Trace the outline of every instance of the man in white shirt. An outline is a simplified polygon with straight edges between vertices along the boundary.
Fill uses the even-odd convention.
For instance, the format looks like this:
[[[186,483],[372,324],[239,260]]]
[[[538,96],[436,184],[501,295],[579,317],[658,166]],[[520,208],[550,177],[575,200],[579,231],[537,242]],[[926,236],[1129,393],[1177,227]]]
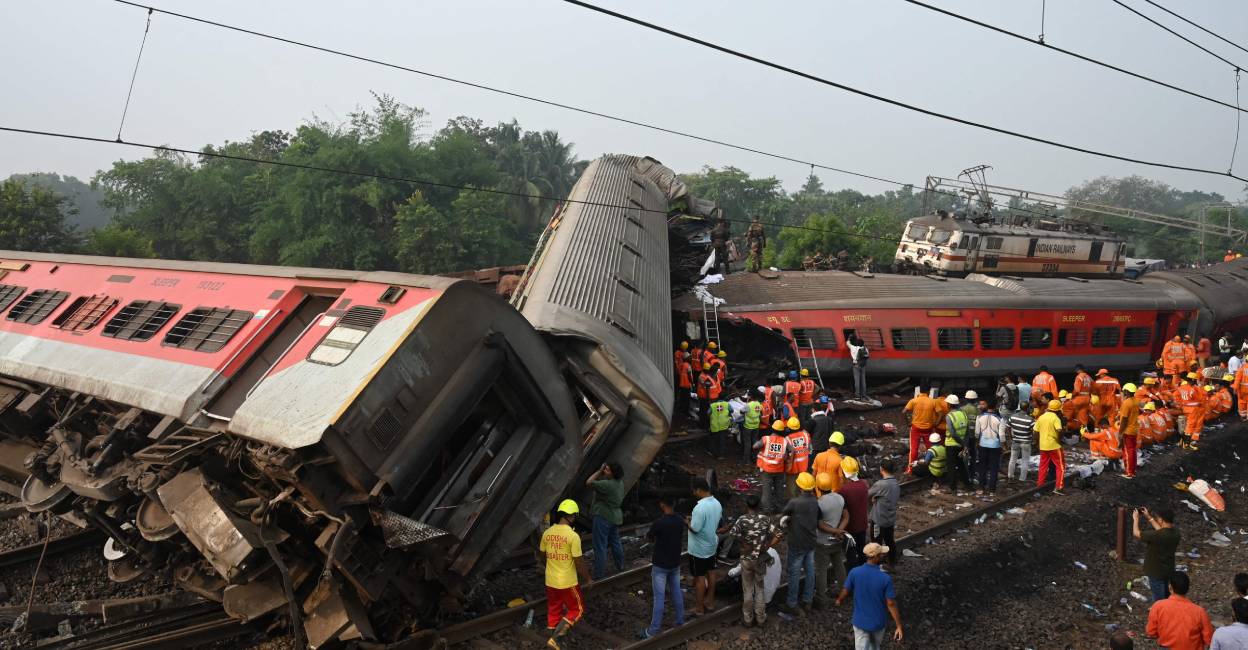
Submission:
[[[1240,352],[1232,356],[1228,361],[1228,372],[1231,374],[1235,374],[1244,363],[1243,357],[1245,353],[1241,350]]]

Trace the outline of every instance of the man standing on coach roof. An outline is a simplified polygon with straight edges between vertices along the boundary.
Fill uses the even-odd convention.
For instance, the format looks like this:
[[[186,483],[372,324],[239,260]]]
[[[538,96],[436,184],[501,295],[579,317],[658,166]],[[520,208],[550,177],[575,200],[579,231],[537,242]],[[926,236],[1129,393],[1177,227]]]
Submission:
[[[580,537],[571,526],[579,512],[579,505],[571,499],[564,499],[557,508],[557,523],[549,527],[542,535],[539,548],[545,563],[545,582],[547,602],[547,626],[551,635],[547,643],[548,647],[559,650],[558,639],[566,635],[574,624],[580,620],[584,611],[581,585],[588,586],[593,583],[582,557]]]
[[[701,615],[713,610],[716,580],[715,568],[718,545],[717,531],[722,515],[722,507],[715,497],[711,494],[709,486],[705,479],[697,478],[693,482],[693,494],[699,499],[687,523],[689,530],[687,543],[691,572],[695,589],[695,604],[693,610],[696,615]]]
[[[854,603],[852,619],[856,650],[880,650],[887,624],[886,611],[897,626],[892,639],[899,644],[904,638],[902,623],[896,601],[896,594],[891,576],[881,570],[879,564],[890,548],[871,542],[861,551],[867,559],[867,563],[850,570],[846,582],[835,603],[838,607],[852,594]]]

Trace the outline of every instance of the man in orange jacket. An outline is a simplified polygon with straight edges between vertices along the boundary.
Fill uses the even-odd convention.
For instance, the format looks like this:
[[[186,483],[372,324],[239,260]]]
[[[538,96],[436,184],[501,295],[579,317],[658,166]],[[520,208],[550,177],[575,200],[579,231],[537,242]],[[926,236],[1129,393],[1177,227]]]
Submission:
[[[1059,392],[1056,380],[1053,375],[1048,372],[1047,366],[1042,365],[1032,382],[1032,403],[1038,408],[1046,408],[1049,401],[1056,398]]]
[[[764,511],[773,514],[777,512],[785,502],[785,486],[787,461],[791,453],[784,433],[786,428],[783,422],[777,420],[773,423],[771,434],[763,436],[753,445],[759,452],[757,456],[757,466],[761,473],[761,497]]]
[[[1232,386],[1237,398],[1237,407],[1238,413],[1242,420],[1248,420],[1248,363],[1244,363],[1235,373]]]
[[[903,411],[910,420],[910,439],[908,459],[906,474],[912,474],[914,464],[918,459],[924,445],[933,431],[937,420],[936,403],[920,386],[915,395],[905,406]]]
[[[809,466],[811,447],[811,437],[802,427],[798,418],[792,417],[786,422],[787,434],[786,439],[790,452],[786,466],[788,497],[795,498],[798,494],[798,488],[796,482],[798,475],[807,472]]]
[[[1186,350],[1181,338],[1179,335],[1175,335],[1171,341],[1166,344],[1163,348],[1161,360],[1164,374],[1168,376],[1180,376],[1187,371]]]
[[[1212,353],[1212,344],[1210,339],[1206,336],[1201,336],[1195,350],[1196,358],[1200,368],[1204,368],[1208,365],[1210,357]]]
[[[1234,375],[1226,374],[1220,379],[1220,385],[1211,393],[1210,412],[1210,419],[1215,419],[1229,412],[1233,406],[1233,399],[1229,388],[1234,379]]]
[[[1071,400],[1074,404],[1075,420],[1082,426],[1088,426],[1091,414],[1090,409],[1091,405],[1090,400],[1093,393],[1093,379],[1086,371],[1083,365],[1077,365],[1071,393]]]
[[[676,378],[677,386],[675,394],[675,415],[681,417],[688,415],[691,392],[694,392],[693,375],[693,370],[688,353],[681,352],[681,357],[676,364]]]
[[[1093,383],[1092,391],[1098,398],[1098,404],[1092,408],[1092,418],[1098,422],[1102,419],[1107,419],[1111,422],[1115,420],[1118,403],[1118,393],[1120,389],[1119,381],[1110,375],[1107,369],[1103,368],[1098,370],[1096,378]]]
[[[1185,376],[1175,394],[1175,401],[1183,413],[1182,431],[1184,439],[1180,446],[1186,449],[1196,449],[1196,444],[1199,440],[1200,432],[1203,428],[1204,409],[1206,400],[1204,391],[1195,385],[1197,378],[1196,373],[1192,372]]]

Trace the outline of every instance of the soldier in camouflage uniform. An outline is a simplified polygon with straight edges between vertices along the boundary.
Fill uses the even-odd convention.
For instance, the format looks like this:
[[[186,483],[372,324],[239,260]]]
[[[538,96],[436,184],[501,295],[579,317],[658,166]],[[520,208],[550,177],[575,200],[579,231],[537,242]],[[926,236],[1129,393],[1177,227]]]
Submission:
[[[736,539],[740,547],[741,580],[743,592],[742,619],[746,626],[756,625],[760,627],[766,622],[766,599],[764,582],[768,567],[774,559],[766,550],[780,541],[780,534],[769,517],[760,511],[760,497],[751,493],[746,499],[747,513],[736,519],[728,534]]]
[[[747,272],[757,272],[761,271],[764,251],[766,244],[766,234],[758,216],[754,215],[752,218],[752,222],[747,232],[747,241],[749,249],[749,258],[747,266]]]

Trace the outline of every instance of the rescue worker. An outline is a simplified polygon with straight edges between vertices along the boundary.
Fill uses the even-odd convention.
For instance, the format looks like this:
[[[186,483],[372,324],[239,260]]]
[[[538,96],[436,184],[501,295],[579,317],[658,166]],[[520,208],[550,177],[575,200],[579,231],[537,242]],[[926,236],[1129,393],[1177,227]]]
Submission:
[[[691,395],[694,391],[694,384],[693,369],[688,353],[682,353],[676,365],[676,374],[675,413],[682,417],[688,415]]]
[[[715,224],[710,233],[711,242],[715,257],[715,261],[711,272],[719,272],[726,276],[729,272],[729,262],[728,243],[731,237],[731,230],[721,208],[716,208],[719,214]]]
[[[1128,479],[1134,479],[1136,469],[1139,427],[1140,407],[1135,395],[1137,388],[1135,384],[1129,383],[1123,386],[1124,399],[1119,411],[1117,427],[1122,437],[1123,445],[1124,472],[1122,476]]]
[[[1198,362],[1196,346],[1192,343],[1192,335],[1186,333],[1183,337],[1185,370],[1191,370],[1197,367]]]
[[[1072,432],[1077,433],[1080,427],[1079,423],[1075,420],[1075,404],[1066,390],[1062,389],[1059,393],[1059,400],[1062,404],[1061,415],[1063,424],[1065,429]]]
[[[788,477],[787,485],[789,498],[794,498],[799,494],[796,482],[797,476],[809,470],[810,450],[811,445],[809,434],[801,426],[800,419],[793,417],[786,422],[788,432],[786,439],[790,452],[787,459],[786,470]]]
[[[1164,428],[1164,420],[1155,419],[1156,407],[1152,401],[1145,401],[1140,398],[1140,391],[1136,391],[1136,400],[1142,404],[1139,419],[1139,433],[1137,437],[1137,444],[1139,448],[1160,442],[1163,431],[1157,428],[1159,424]]]
[[[1093,378],[1086,371],[1083,365],[1076,365],[1076,374],[1072,386],[1071,395],[1074,411],[1074,417],[1081,427],[1085,427],[1089,424],[1091,415],[1090,406],[1090,399],[1093,393]]]
[[[764,227],[761,223],[758,215],[753,215],[746,237],[749,250],[749,259],[747,265],[747,271],[756,273],[762,270],[762,262],[766,245],[766,235]]]
[[[1236,256],[1232,250],[1227,250],[1223,260],[1225,262],[1229,262],[1235,260]]]
[[[1179,375],[1187,371],[1186,352],[1180,336],[1176,334],[1170,342],[1166,344],[1163,348],[1161,361],[1163,370],[1165,375]]]
[[[952,407],[950,403],[945,399],[940,399],[938,396],[935,400],[935,408],[936,418],[934,430],[944,436],[947,431],[947,422],[946,417]],[[955,398],[957,401],[956,395],[949,395]]]
[[[729,402],[721,397],[710,404],[708,448],[709,453],[720,460],[723,456],[724,439],[731,423],[732,410]]]
[[[1105,421],[1102,425],[1091,431],[1086,428],[1081,429],[1081,437],[1089,442],[1089,448],[1094,458],[1103,458],[1109,460],[1117,460],[1123,457],[1123,450],[1120,446],[1118,432]]]
[[[702,363],[711,363],[715,360],[718,349],[718,344],[714,341],[708,341],[705,348],[702,351]]]
[[[787,380],[784,385],[784,401],[792,408],[793,414],[784,416],[786,421],[791,417],[797,417],[800,412],[799,408],[800,404],[802,387],[799,378],[799,373],[796,371],[790,371]]]
[[[580,535],[573,530],[572,525],[579,513],[579,505],[571,499],[564,499],[557,508],[557,522],[548,528],[542,535],[539,548],[545,565],[545,589],[547,601],[547,627],[550,633],[547,646],[556,650],[560,650],[559,642],[582,617],[584,612],[581,585],[588,586],[593,583],[589,571],[582,556]]]
[[[748,464],[754,443],[766,432],[762,429],[763,404],[759,401],[762,391],[753,392],[744,408],[742,427],[740,434],[740,441],[742,452],[742,461]]]
[[[715,373],[717,381],[723,386],[727,377],[727,356],[726,352],[720,349],[710,364]]]
[[[1191,448],[1191,438],[1194,430],[1198,441],[1200,430],[1203,426],[1203,414],[1204,392],[1195,385],[1197,378],[1196,372],[1189,372],[1184,378],[1175,393],[1174,399],[1182,414],[1179,424],[1183,438],[1181,446],[1186,449]]]
[[[827,450],[815,456],[811,472],[817,477],[827,474],[830,478],[832,487],[830,491],[835,492],[839,490],[842,483],[842,475],[840,469],[842,458],[840,450],[845,443],[845,438],[843,432],[837,431],[832,433],[828,439],[829,446]],[[820,494],[826,492],[823,488],[819,488]]]
[[[1037,481],[1037,487],[1043,486],[1047,478],[1051,466],[1056,473],[1054,495],[1063,495],[1065,469],[1064,456],[1060,440],[1062,425],[1058,412],[1061,408],[1061,403],[1057,400],[1051,400],[1046,407],[1046,411],[1036,421],[1032,428],[1038,433],[1038,445],[1040,452],[1040,462]]]
[[[760,488],[764,511],[770,514],[777,512],[784,501],[786,470],[786,462],[790,454],[787,440],[784,434],[786,425],[780,420],[773,422],[771,434],[763,436],[754,446],[758,451],[756,463],[762,475]]]
[[[697,395],[699,399],[699,419],[702,429],[709,431],[710,419],[710,404],[718,400],[722,392],[722,387],[713,373],[709,363],[702,363],[702,370],[697,377]]]
[[[1224,374],[1220,381],[1220,384],[1213,393],[1209,408],[1210,416],[1209,420],[1215,419],[1227,413],[1232,409],[1233,403],[1233,399],[1229,387],[1231,383],[1234,379],[1234,375]]]
[[[970,484],[965,457],[968,447],[968,441],[971,423],[965,411],[952,408],[959,405],[959,398],[955,395],[948,395],[945,400],[951,409],[946,416],[947,429],[944,440],[944,445],[949,451],[949,490],[959,496],[965,496],[959,485],[964,484],[969,488]]]
[[[940,491],[939,482],[946,472],[948,451],[944,445],[942,436],[938,433],[932,432],[928,440],[929,446],[921,457],[912,463],[908,472],[920,476],[930,476],[934,479],[930,492],[937,495]]]
[[[704,348],[696,342],[695,342],[689,351],[694,369],[697,370],[701,368],[702,363],[706,362],[703,352],[704,352]]]
[[[762,396],[760,403],[761,407],[759,437],[765,434],[766,430],[770,429],[775,413],[775,403],[774,392],[775,388],[772,386],[759,386],[757,389]]]
[[[1210,340],[1207,336],[1202,336],[1199,341],[1195,350],[1196,358],[1200,368],[1204,368],[1208,366],[1210,357],[1212,354],[1212,344]]]
[[[1046,395],[1056,396],[1059,392],[1056,380],[1053,375],[1048,372],[1047,366],[1040,366],[1038,374],[1034,377],[1031,383],[1032,389],[1032,403],[1039,407],[1043,407],[1046,403]]]
[[[1234,374],[1233,385],[1233,390],[1235,394],[1238,413],[1241,419],[1248,421],[1248,362],[1239,367]]]
[[[1118,395],[1120,388],[1120,384],[1118,380],[1110,375],[1106,368],[1098,369],[1097,376],[1092,385],[1092,393],[1098,397],[1099,404],[1092,409],[1092,418],[1098,422],[1102,419],[1115,420],[1118,406]]]
[[[682,341],[674,354],[674,361],[677,366],[679,366],[680,362],[684,359],[689,350],[689,341]]]
[[[798,406],[799,418],[805,423],[810,417],[813,405],[816,388],[816,382],[810,378],[810,369],[802,368],[800,372],[800,379],[799,384],[800,388]]]
[[[921,447],[929,438],[934,431],[936,415],[935,401],[919,387],[915,395],[905,406],[903,411],[910,420],[909,450],[906,474],[913,473],[914,466],[920,455]]]
[[[1155,395],[1155,389],[1157,382],[1156,378],[1151,376],[1145,376],[1143,380],[1142,385],[1138,387],[1136,394],[1137,401],[1142,405],[1147,403],[1153,399]]]

